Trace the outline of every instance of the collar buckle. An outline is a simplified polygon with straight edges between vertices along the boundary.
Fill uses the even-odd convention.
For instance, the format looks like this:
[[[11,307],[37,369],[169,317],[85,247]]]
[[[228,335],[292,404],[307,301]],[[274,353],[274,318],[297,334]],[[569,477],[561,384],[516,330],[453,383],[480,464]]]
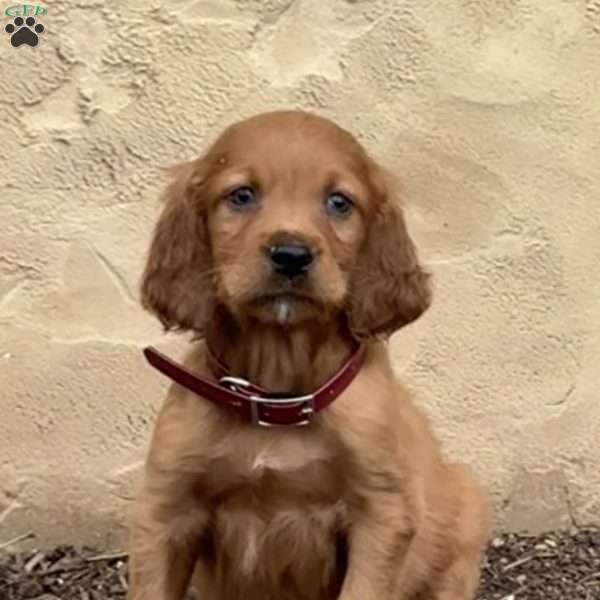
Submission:
[[[242,378],[231,376],[224,376],[219,379],[219,384],[224,387],[232,391],[244,394],[247,398],[250,404],[251,420],[254,425],[266,427],[306,426],[310,424],[315,411],[314,402],[314,394],[283,398],[262,396],[256,392],[256,387],[246,380]],[[290,425],[272,423],[261,417],[261,406],[269,406],[275,409],[292,409],[301,405],[299,412],[304,418],[298,422],[289,424]]]
[[[288,427],[307,426],[311,424],[313,416],[315,412],[314,403],[314,394],[304,395],[304,396],[281,398],[270,398],[257,395],[253,395],[249,397],[252,423],[259,426],[266,427]],[[299,412],[303,417],[300,421],[288,424],[278,424],[267,421],[261,417],[260,406],[268,406],[292,409],[301,404]]]
[[[231,376],[222,376],[218,381],[219,385],[225,387],[231,391],[238,392],[246,393],[253,388],[251,383],[243,378]]]

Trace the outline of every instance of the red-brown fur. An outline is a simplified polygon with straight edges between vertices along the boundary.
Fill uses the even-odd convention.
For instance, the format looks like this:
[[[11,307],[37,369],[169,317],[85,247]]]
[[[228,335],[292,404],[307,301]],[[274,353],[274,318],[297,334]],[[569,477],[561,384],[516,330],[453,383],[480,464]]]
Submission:
[[[145,479],[133,516],[130,549],[130,600],[180,600],[188,588],[207,600],[472,600],[478,579],[480,558],[488,535],[488,504],[472,474],[463,466],[445,462],[427,420],[395,378],[384,338],[418,318],[430,304],[428,277],[420,265],[397,201],[394,185],[350,134],[324,119],[300,111],[265,113],[228,128],[202,158],[176,167],[153,239],[142,284],[143,303],[169,329],[192,330],[198,337],[185,360],[187,367],[207,376],[205,344],[223,356],[235,374],[276,392],[305,393],[314,390],[338,369],[348,355],[353,337],[360,337],[367,345],[366,363],[351,386],[308,427],[266,429],[239,422],[236,417],[173,384],[159,416],[147,460]],[[277,316],[282,291],[265,266],[264,245],[286,239],[302,240],[319,255],[300,297],[285,298],[286,317]],[[225,200],[230,189],[239,185],[253,185],[260,193],[260,203],[250,211],[235,212]],[[339,189],[352,198],[355,208],[347,219],[332,217],[322,209],[325,196]]]

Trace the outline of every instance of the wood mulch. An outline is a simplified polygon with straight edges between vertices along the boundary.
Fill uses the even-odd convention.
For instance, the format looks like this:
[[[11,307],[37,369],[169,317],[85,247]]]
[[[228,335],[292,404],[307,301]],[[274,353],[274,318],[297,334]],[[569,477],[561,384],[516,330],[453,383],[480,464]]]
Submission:
[[[493,539],[483,565],[481,587],[477,600],[600,600],[600,530],[574,530],[569,532],[553,532],[542,536],[532,537],[509,534]],[[125,597],[127,585],[127,557],[125,553],[99,554],[88,548],[77,549],[65,546],[46,551],[35,551],[18,554],[5,554],[0,556],[0,600],[119,600]]]

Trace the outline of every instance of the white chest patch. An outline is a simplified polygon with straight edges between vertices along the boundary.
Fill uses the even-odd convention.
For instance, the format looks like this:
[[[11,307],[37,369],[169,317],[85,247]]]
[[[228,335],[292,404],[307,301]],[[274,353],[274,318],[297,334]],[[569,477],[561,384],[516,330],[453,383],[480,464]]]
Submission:
[[[300,469],[318,460],[324,460],[330,457],[322,448],[311,448],[303,445],[292,452],[287,447],[284,452],[276,447],[270,447],[262,449],[256,456],[252,464],[252,471],[260,471],[264,469],[270,469],[280,471],[292,471]]]
[[[260,471],[266,468],[282,471],[290,470],[292,467],[290,461],[284,458],[265,451],[263,451],[257,455],[252,465],[252,471]]]

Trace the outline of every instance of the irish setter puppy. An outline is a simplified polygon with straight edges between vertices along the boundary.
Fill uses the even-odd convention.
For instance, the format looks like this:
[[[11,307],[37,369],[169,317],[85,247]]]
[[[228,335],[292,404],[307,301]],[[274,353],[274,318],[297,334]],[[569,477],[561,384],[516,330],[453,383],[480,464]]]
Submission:
[[[265,427],[254,411],[253,421],[174,382],[156,424],[146,463],[145,477],[131,522],[129,600],[181,600],[188,592],[203,600],[472,600],[478,583],[480,559],[488,536],[488,503],[471,473],[464,466],[446,462],[427,420],[394,376],[385,339],[417,318],[430,306],[430,289],[411,240],[391,180],[349,133],[324,118],[300,111],[284,111],[261,114],[227,128],[202,157],[176,167],[154,235],[142,283],[143,305],[157,316],[168,330],[192,331],[195,337],[183,366],[197,377],[235,391],[246,385],[269,392],[271,398],[302,397],[304,425]],[[322,411],[313,410],[307,398],[337,375],[353,356],[355,371],[351,380]],[[216,362],[234,379],[220,381],[215,374]]]

